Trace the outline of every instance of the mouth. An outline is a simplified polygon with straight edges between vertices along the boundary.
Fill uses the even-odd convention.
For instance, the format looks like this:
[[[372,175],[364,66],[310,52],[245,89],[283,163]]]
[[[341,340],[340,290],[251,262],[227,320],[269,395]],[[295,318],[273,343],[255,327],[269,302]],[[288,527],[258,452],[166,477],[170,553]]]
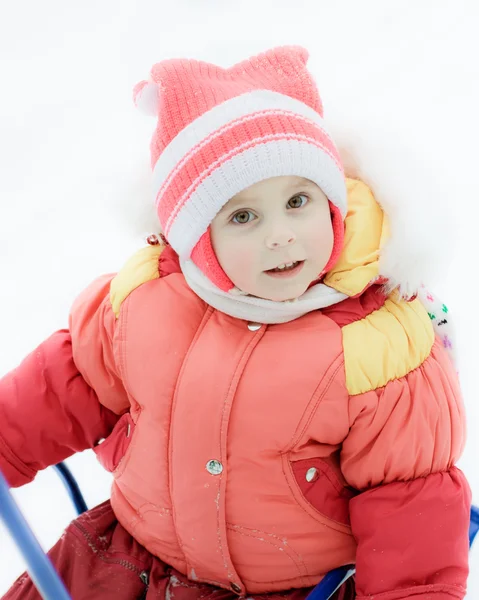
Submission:
[[[292,277],[299,273],[302,269],[305,261],[297,261],[289,263],[285,263],[273,269],[265,271],[266,274],[272,277],[281,278],[285,278]]]

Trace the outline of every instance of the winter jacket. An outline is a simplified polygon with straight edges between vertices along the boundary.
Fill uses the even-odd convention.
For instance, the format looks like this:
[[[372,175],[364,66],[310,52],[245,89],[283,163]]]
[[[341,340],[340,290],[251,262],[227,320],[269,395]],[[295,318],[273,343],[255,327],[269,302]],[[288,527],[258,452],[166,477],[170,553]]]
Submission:
[[[190,578],[248,594],[315,585],[332,567],[355,562],[357,598],[383,600],[464,598],[466,584],[470,493],[466,480],[455,464],[464,446],[464,412],[456,372],[420,301],[402,301],[395,292],[386,297],[377,281],[379,251],[387,231],[387,221],[367,186],[349,179],[345,247],[340,260],[324,282],[349,296],[348,300],[281,325],[263,325],[241,321],[213,309],[197,297],[187,285],[171,247],[147,247],[134,256],[117,275],[99,278],[74,302],[69,329],[44,343],[19,369],[2,380],[0,390],[3,429],[0,462],[13,486],[27,482],[37,470],[83,448],[94,447],[102,464],[114,474],[111,503],[119,522],[148,550]],[[43,432],[31,435],[34,415]]]

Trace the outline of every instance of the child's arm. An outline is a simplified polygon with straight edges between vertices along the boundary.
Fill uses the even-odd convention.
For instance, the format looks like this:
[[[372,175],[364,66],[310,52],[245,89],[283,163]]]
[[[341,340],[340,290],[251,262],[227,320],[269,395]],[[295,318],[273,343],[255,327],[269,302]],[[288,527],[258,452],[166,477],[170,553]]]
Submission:
[[[75,303],[71,313],[69,331],[57,332],[44,342],[13,371],[0,380],[0,468],[11,486],[15,487],[30,482],[39,470],[56,463],[75,453],[95,446],[101,438],[106,438],[121,414],[129,409],[129,401],[116,365],[113,340],[116,330],[116,318],[112,311],[110,299],[110,283],[113,276],[106,276],[97,280],[82,293]]]
[[[428,599],[447,600],[464,598],[468,571],[468,534],[471,494],[465,477],[455,464],[463,448],[465,435],[464,414],[461,395],[455,372],[440,341],[436,340],[429,355],[420,366],[409,371],[406,376],[392,379],[383,387],[354,395],[350,398],[350,432],[343,445],[341,458],[342,470],[349,483],[362,492],[350,502],[351,527],[358,544],[357,557],[357,600],[373,597],[378,600]]]
[[[18,487],[33,480],[38,471],[57,463],[75,453],[92,447],[103,437],[107,437],[119,417],[100,404],[94,391],[84,380],[73,361],[70,331],[63,330],[55,333],[37,348],[15,369],[0,380],[0,468],[11,486]]]

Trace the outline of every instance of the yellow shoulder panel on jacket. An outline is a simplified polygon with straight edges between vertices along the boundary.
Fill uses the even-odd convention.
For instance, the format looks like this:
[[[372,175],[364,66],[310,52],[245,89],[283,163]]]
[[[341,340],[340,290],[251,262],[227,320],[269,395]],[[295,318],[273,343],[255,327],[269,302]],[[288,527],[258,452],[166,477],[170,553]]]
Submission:
[[[347,389],[351,395],[361,394],[384,386],[390,381],[403,377],[415,368],[419,367],[430,354],[435,338],[433,326],[426,310],[419,300],[408,302],[398,299],[396,292],[386,300],[385,305],[363,319],[342,327]]]
[[[159,269],[158,260],[165,246],[159,245],[152,246],[150,245],[136,252],[125,264],[113,280],[112,279],[110,290],[110,299],[115,316],[118,318],[122,304],[129,294],[142,284],[155,279],[159,278]]]

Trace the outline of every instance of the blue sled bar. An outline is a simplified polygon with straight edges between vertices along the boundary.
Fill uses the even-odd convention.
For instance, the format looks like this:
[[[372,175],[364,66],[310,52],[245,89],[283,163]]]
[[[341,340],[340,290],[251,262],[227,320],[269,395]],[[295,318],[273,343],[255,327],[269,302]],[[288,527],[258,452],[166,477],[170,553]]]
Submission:
[[[86,503],[76,480],[70,470],[64,462],[54,465],[54,467],[62,481],[68,493],[78,515],[80,515],[88,510]]]
[[[305,600],[329,600],[347,579],[355,573],[355,568],[351,565],[346,566],[335,569],[328,572],[321,581],[310,593]]]
[[[0,519],[5,525],[15,542],[25,561],[31,578],[44,600],[71,600],[70,596],[47,556],[45,554],[15,502],[9,490],[8,486],[2,473],[0,471]]]
[[[470,546],[471,546],[479,530],[479,510],[476,506],[472,506],[471,511],[471,518],[469,532],[469,542]]]

